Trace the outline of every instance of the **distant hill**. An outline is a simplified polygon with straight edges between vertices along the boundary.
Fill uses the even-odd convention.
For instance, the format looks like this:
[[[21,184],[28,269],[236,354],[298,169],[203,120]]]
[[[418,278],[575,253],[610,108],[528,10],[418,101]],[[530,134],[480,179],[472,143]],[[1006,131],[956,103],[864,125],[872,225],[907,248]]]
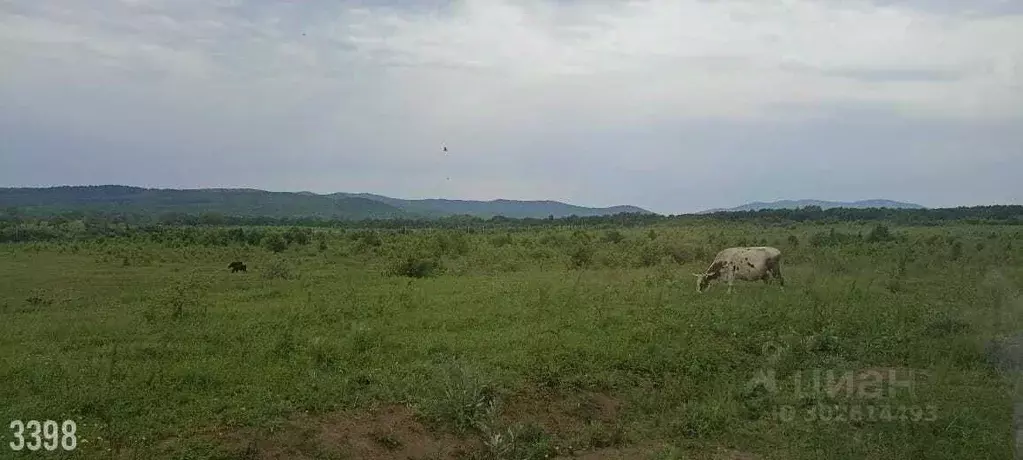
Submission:
[[[793,209],[811,206],[818,206],[823,209],[838,208],[881,208],[904,209],[925,209],[925,207],[917,204],[901,202],[883,199],[875,199],[847,202],[828,201],[807,199],[800,200],[783,200],[771,202],[754,202],[745,204],[732,208],[718,208],[704,211],[699,214],[719,212],[753,211],[763,209]]]
[[[206,212],[242,216],[290,217],[307,216],[329,218],[380,218],[399,217],[406,214],[401,210],[378,201],[354,197],[337,198],[321,195],[244,189],[157,189],[112,185],[97,186],[66,186],[46,188],[0,188],[0,207],[16,207],[29,214],[49,214],[76,210],[119,211],[141,213],[161,213],[168,212],[199,213]]]
[[[630,213],[653,214],[649,211],[635,206],[617,206],[602,208],[592,208],[573,205],[555,201],[523,201],[502,199],[486,201],[435,199],[405,200],[370,194],[353,194],[337,193],[332,196],[358,197],[376,200],[406,211],[412,214],[434,217],[453,215],[470,215],[483,218],[489,218],[497,215],[513,218],[543,218],[552,215],[556,218],[574,215],[582,217],[589,216],[612,215],[622,213]]]
[[[140,213],[154,213],[177,212],[194,214],[206,212],[249,217],[313,217],[343,219],[388,218],[431,218],[455,215],[467,215],[485,218],[496,216],[545,218],[551,215],[555,217],[608,215],[626,212],[651,213],[634,206],[618,206],[606,208],[589,208],[552,201],[521,201],[507,200],[477,201],[436,199],[406,200],[371,194],[338,193],[323,195],[310,192],[274,192],[251,189],[155,189],[115,185],[97,186],[66,186],[43,188],[0,188],[0,208],[16,207],[25,214],[46,215],[70,211],[118,211]]]

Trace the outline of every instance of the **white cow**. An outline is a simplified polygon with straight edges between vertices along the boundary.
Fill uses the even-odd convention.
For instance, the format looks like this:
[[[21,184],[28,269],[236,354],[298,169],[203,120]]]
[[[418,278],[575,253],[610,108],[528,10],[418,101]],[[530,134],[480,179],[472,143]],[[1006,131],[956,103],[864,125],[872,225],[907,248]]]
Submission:
[[[781,251],[772,247],[734,247],[720,251],[705,273],[694,274],[697,278],[697,292],[703,292],[712,280],[723,277],[728,284],[727,292],[731,293],[734,280],[756,281],[761,279],[766,283],[770,283],[771,278],[777,278],[781,286],[785,286],[780,270]]]

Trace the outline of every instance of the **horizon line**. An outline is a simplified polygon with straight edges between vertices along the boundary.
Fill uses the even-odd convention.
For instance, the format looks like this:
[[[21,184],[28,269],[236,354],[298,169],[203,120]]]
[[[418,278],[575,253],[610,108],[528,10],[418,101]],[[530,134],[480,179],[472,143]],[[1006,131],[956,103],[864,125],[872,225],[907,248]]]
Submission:
[[[753,200],[738,205],[726,207],[711,207],[685,212],[657,212],[638,204],[589,205],[575,204],[571,202],[548,198],[544,199],[525,199],[503,198],[481,199],[433,197],[411,198],[403,198],[371,192],[346,192],[338,191],[321,193],[308,190],[272,190],[250,186],[211,186],[207,187],[195,186],[190,187],[134,185],[122,183],[105,183],[101,184],[60,184],[48,185],[0,186],[0,189],[28,189],[32,190],[67,188],[106,187],[120,187],[147,190],[190,191],[212,190],[251,191],[270,193],[312,194],[318,196],[326,196],[339,194],[354,195],[364,194],[379,196],[385,198],[409,201],[435,200],[477,202],[483,203],[503,201],[520,202],[546,202],[591,209],[603,209],[625,207],[636,208],[646,212],[663,215],[676,215],[728,211],[751,205],[760,204],[768,205],[783,202],[816,201],[831,203],[852,204],[870,201],[887,201],[920,207],[924,209],[952,209],[960,207],[993,206],[1014,206],[1020,204],[1012,203],[961,204],[942,206],[929,206],[914,202],[888,198],[868,198],[848,200],[811,198],[783,198],[769,201]]]

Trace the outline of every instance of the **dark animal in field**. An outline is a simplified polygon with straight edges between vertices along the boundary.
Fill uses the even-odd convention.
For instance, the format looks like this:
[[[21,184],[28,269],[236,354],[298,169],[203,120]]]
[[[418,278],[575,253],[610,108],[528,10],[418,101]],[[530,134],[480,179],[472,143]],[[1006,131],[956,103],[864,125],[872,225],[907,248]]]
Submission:
[[[246,269],[246,265],[241,262],[237,261],[233,261],[235,262],[230,263],[228,267],[231,271],[233,273],[240,271],[244,272],[248,271]]]
[[[721,278],[729,284],[727,292],[731,293],[734,280],[756,281],[761,280],[769,284],[773,277],[779,281],[780,286],[785,286],[780,270],[781,253],[778,249],[771,247],[732,247],[719,252],[710,266],[704,273],[694,274],[697,278],[697,291],[702,293],[713,279]]]

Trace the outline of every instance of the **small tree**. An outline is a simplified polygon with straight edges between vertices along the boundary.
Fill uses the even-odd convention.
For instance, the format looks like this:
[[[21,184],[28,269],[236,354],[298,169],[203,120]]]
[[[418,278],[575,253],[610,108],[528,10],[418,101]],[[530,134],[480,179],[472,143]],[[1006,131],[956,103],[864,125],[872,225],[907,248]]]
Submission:
[[[590,245],[583,243],[576,243],[569,251],[570,263],[572,268],[583,268],[592,264],[594,254],[594,250]]]
[[[311,230],[307,228],[291,227],[284,232],[283,237],[287,244],[296,243],[300,245],[305,245],[309,243],[311,235]]]
[[[963,245],[961,241],[956,240],[952,242],[949,256],[950,260],[957,260],[962,257],[963,251]]]
[[[866,240],[869,242],[873,242],[888,241],[894,239],[887,226],[883,224],[877,224],[870,232],[867,236]]]
[[[274,253],[278,253],[284,251],[287,247],[287,243],[281,235],[277,233],[273,233],[266,235],[263,239],[263,246]]]
[[[620,231],[612,229],[607,231],[604,236],[603,241],[608,242],[614,244],[619,243],[625,239],[624,235]]]
[[[290,280],[296,277],[290,266],[286,262],[283,258],[275,258],[274,260],[270,261],[262,271],[261,273],[261,277],[268,280],[277,279]]]
[[[398,276],[402,276],[414,278],[422,278],[434,275],[441,267],[440,262],[434,258],[430,258],[411,256],[406,256],[391,267],[391,274]]]

